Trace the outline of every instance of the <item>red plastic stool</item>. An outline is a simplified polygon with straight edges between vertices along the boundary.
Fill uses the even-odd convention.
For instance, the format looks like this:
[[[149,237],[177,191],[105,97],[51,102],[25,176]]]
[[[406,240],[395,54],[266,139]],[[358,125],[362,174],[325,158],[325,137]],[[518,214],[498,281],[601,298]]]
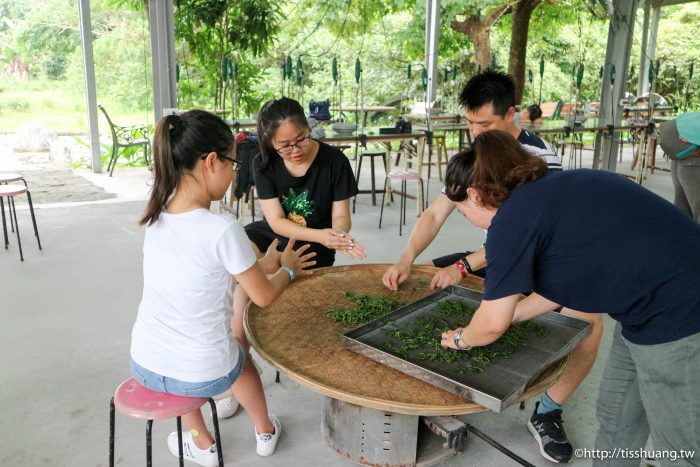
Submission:
[[[416,171],[412,170],[402,170],[398,171],[390,171],[385,180],[380,213],[379,226],[380,230],[382,221],[384,204],[386,192],[387,182],[389,180],[401,180],[400,204],[399,235],[402,236],[402,226],[405,225],[406,214],[407,182],[409,180],[416,180],[421,189],[421,193],[423,193],[423,183],[422,179]]]
[[[219,466],[224,467],[215,401],[211,398],[198,398],[178,396],[152,391],[140,385],[133,377],[120,384],[110,402],[110,441],[109,466],[114,467],[115,413],[115,407],[123,414],[129,417],[147,420],[146,428],[147,466],[151,467],[152,463],[151,446],[151,431],[153,420],[176,418],[179,446],[179,466],[183,467],[184,463],[182,447],[182,432],[181,415],[185,414],[201,407],[208,401],[212,411]]]

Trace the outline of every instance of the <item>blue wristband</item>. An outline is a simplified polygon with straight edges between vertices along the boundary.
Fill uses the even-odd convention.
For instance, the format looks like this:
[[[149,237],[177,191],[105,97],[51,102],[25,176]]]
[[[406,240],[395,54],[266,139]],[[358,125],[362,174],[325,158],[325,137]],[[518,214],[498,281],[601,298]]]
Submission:
[[[286,266],[281,266],[280,269],[284,270],[289,274],[290,278],[290,283],[294,281],[295,277],[294,271],[290,268]]]

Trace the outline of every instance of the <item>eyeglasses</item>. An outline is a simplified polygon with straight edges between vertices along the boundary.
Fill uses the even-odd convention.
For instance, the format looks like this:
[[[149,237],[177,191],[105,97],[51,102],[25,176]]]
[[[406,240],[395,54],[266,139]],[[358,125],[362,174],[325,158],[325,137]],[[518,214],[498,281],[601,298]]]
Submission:
[[[288,155],[292,153],[295,148],[303,149],[309,144],[310,140],[310,135],[308,135],[298,140],[294,143],[283,146],[279,148],[273,148],[281,155]]]
[[[221,155],[217,153],[217,156],[222,159],[229,161],[232,163],[233,169],[235,172],[240,171],[241,167],[242,167],[243,163],[227,156]],[[207,158],[208,154],[205,154],[200,157],[201,161]]]

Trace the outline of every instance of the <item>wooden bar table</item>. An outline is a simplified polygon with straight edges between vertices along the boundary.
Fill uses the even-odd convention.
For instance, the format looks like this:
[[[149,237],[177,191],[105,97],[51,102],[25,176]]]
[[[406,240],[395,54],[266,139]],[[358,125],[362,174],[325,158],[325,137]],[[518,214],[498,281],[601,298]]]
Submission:
[[[344,291],[390,297],[406,304],[433,293],[428,285],[437,268],[415,265],[410,277],[396,293],[387,290],[380,281],[388,263],[321,268],[292,284],[277,301],[265,308],[250,304],[245,317],[245,330],[252,347],[276,369],[290,379],[325,396],[322,411],[321,431],[328,445],[357,464],[389,466],[428,466],[455,454],[455,449],[443,448],[444,439],[435,435],[420,423],[420,416],[468,414],[487,410],[481,406],[350,351],[341,347],[340,335],[355,326],[344,327],[326,316],[328,308],[354,305],[340,294]],[[535,396],[554,384],[567,365],[565,359],[557,363],[526,390],[519,400]],[[478,290],[482,290],[482,280],[469,276],[460,285]]]

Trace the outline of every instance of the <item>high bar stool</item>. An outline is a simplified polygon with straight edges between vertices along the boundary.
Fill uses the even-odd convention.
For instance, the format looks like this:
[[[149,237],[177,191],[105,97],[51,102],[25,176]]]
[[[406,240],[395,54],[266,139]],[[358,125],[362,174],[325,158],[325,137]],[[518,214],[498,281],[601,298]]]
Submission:
[[[26,194],[31,215],[34,230],[38,245],[39,250],[42,250],[30,192],[22,175],[11,173],[7,174],[0,174],[0,209],[2,216],[3,230],[5,245],[5,249],[8,249],[9,243],[4,206],[4,198],[7,198],[11,229],[16,233],[21,261],[23,261],[23,254],[18,226],[16,210],[14,199],[16,195]],[[10,182],[22,181],[25,185],[13,184]]]
[[[209,402],[211,408],[215,434],[219,467],[224,466],[215,401],[211,398],[199,398],[179,396],[152,391],[140,385],[133,377],[120,384],[110,402],[110,437],[109,466],[114,467],[115,415],[115,408],[128,417],[147,420],[146,431],[147,466],[152,467],[151,440],[151,432],[153,420],[177,418],[177,426],[179,449],[179,466],[183,467],[184,463],[182,444],[182,431],[181,416],[200,407]]]
[[[565,154],[566,147],[570,147],[569,159],[568,162],[568,169],[574,168],[574,169],[582,167],[582,160],[583,142],[579,141],[563,140],[557,141],[557,146],[561,147],[561,158],[563,163],[563,158]],[[578,157],[578,164],[577,161],[577,155]]]
[[[21,174],[17,173],[0,173],[0,184],[8,184],[13,182],[22,181],[26,187],[26,182]],[[4,202],[2,197],[0,197],[0,208],[2,208],[3,214],[4,217]],[[12,217],[10,217],[11,225],[12,232],[14,232],[14,225]],[[8,238],[5,232],[5,242],[6,248],[8,243]]]
[[[359,190],[358,194],[364,194],[371,193],[372,197],[372,205],[376,207],[376,197],[375,168],[375,163],[374,161],[375,157],[381,157],[384,165],[382,166],[386,169],[386,152],[381,150],[367,150],[359,153],[359,158],[356,176],[356,182],[359,185],[360,174],[362,165],[362,161],[364,157],[369,157],[371,165],[371,190]],[[353,214],[355,211],[356,196],[353,201]]]
[[[411,170],[402,170],[398,171],[393,171],[388,174],[385,180],[380,213],[379,226],[379,230],[381,227],[386,189],[388,179],[401,181],[400,204],[399,235],[402,236],[402,226],[405,225],[406,215],[407,181],[410,180],[416,180],[421,189],[421,193],[423,193],[423,182],[417,171]]]

